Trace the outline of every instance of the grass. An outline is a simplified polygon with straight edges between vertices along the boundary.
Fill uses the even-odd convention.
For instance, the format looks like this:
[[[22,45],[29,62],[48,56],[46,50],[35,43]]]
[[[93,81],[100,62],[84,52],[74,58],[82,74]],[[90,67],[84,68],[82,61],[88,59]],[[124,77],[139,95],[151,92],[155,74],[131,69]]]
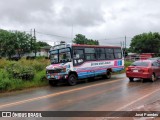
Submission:
[[[39,58],[34,60],[27,60],[23,58],[24,59],[22,59],[18,61],[9,61],[4,59],[0,59],[0,92],[5,92],[9,91],[20,90],[28,88],[44,86],[48,84],[47,80],[45,78],[45,70],[46,66],[50,64],[49,62],[50,61],[43,58]],[[26,74],[29,76],[30,75],[32,75],[33,76],[28,78],[30,79],[24,79],[22,76]]]

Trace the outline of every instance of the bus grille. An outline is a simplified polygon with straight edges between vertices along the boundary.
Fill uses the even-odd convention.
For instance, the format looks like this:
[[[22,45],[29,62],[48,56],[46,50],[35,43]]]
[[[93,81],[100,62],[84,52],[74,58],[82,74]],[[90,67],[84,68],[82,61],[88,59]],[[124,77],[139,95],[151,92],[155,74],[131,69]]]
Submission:
[[[55,73],[59,73],[63,70],[59,69],[55,69],[57,70],[47,70],[47,73],[51,73],[49,74]]]

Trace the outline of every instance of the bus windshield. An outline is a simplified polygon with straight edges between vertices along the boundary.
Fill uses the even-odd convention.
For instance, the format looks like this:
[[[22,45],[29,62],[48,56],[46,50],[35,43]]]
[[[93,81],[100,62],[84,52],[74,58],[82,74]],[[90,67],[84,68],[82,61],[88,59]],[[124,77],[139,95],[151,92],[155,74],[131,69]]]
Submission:
[[[63,48],[65,49],[53,50],[50,52],[50,58],[51,64],[55,64],[60,63],[70,62],[71,60],[71,52],[69,48]]]

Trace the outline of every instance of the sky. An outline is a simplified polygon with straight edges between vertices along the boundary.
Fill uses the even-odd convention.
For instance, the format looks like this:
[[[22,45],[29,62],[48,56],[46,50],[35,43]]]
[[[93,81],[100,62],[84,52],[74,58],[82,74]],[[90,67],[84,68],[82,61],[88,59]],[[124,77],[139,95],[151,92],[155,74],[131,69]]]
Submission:
[[[66,41],[67,43],[71,43],[76,34],[83,34],[89,39],[99,40],[100,45],[109,45],[107,44],[116,45],[120,45],[120,42],[124,41],[126,35],[127,46],[129,46],[131,40],[135,35],[144,33],[145,32],[160,32],[160,23],[159,25],[160,17],[160,0],[0,0],[0,29],[25,31],[29,33],[35,28],[37,40],[44,41],[52,45],[53,45],[53,42]]]

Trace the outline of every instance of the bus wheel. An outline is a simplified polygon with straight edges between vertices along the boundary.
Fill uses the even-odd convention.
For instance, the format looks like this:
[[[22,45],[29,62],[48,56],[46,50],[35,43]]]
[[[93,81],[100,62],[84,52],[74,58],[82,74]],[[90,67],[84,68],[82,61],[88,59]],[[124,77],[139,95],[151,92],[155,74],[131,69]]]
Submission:
[[[70,76],[69,74],[68,81],[68,85],[73,86],[77,84],[77,79],[76,75],[72,74]]]
[[[49,80],[49,85],[52,86],[56,86],[58,83],[58,81],[55,81]]]
[[[105,76],[104,74],[104,78],[109,79],[111,78],[111,72],[108,70],[107,69]]]

